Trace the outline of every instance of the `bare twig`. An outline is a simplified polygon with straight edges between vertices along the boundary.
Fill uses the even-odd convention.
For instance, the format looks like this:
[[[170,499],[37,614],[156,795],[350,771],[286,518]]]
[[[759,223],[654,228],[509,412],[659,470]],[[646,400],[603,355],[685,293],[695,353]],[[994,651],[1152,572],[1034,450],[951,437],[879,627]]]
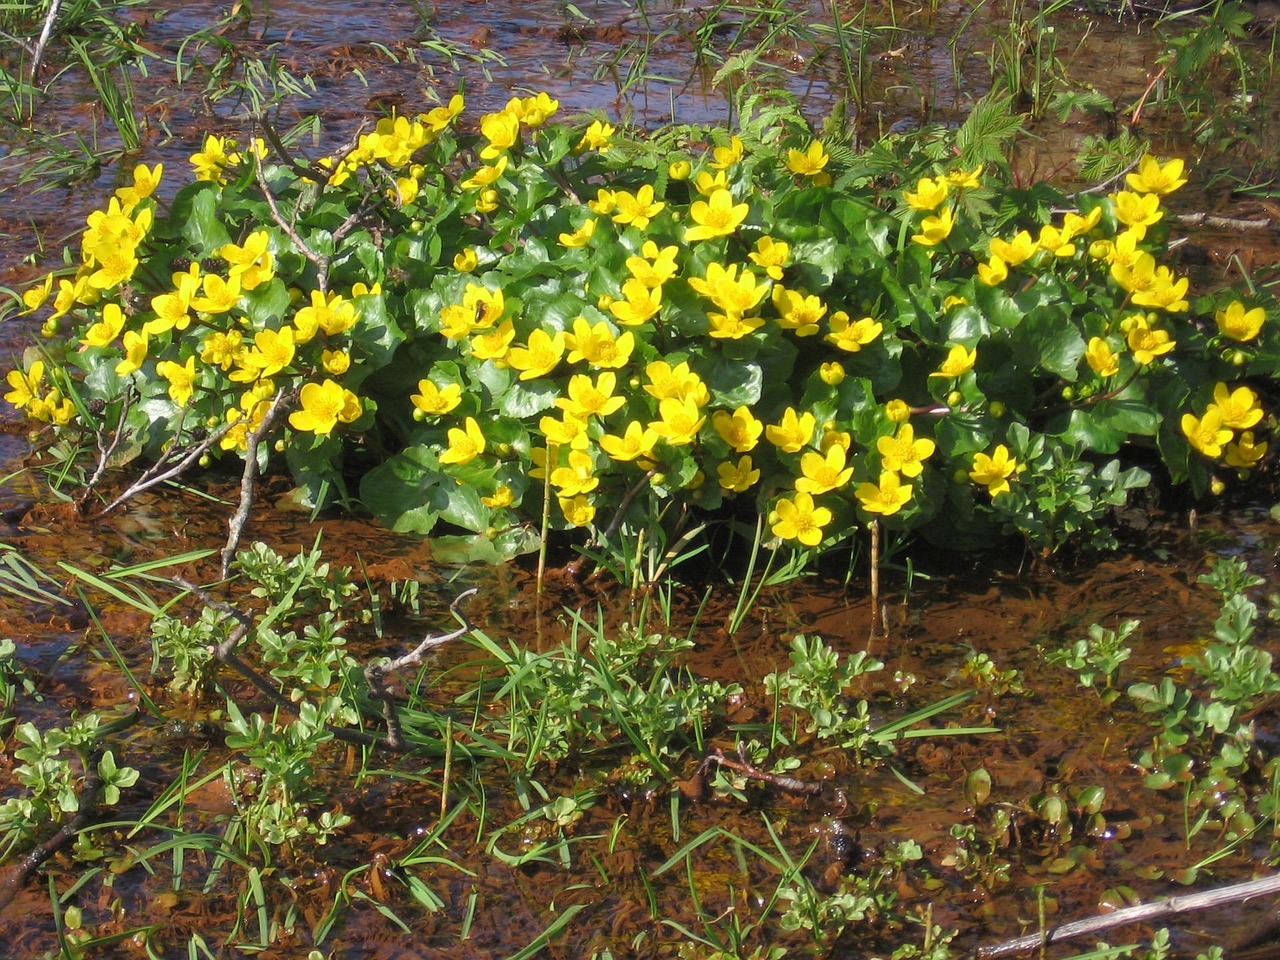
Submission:
[[[1232,230],[1246,230],[1250,231],[1271,229],[1277,226],[1274,219],[1246,219],[1222,217],[1201,212],[1192,213],[1175,215],[1171,218],[1181,224],[1194,227],[1205,227],[1213,229]]]
[[[450,605],[450,613],[462,623],[460,629],[444,634],[426,637],[412,652],[393,660],[371,662],[364,668],[364,675],[372,697],[382,703],[382,714],[387,727],[387,747],[395,751],[404,751],[405,745],[392,691],[385,681],[386,676],[405,668],[420,665],[429,651],[448,642],[455,640],[475,629],[460,608],[461,602],[477,593],[477,588],[471,588],[458,595]]]
[[[995,960],[1038,949],[1045,945],[1064,942],[1126,925],[1237,902],[1255,896],[1280,893],[1280,874],[1231,885],[1220,889],[1169,898],[1165,900],[1123,909],[1107,915],[1070,922],[993,946],[978,949],[975,954],[976,960]]]
[[[327,295],[328,272],[331,258],[315,252],[297,232],[291,223],[286,220],[281,212],[277,201],[266,181],[261,159],[255,161],[255,178],[270,210],[273,220],[295,245],[303,256],[317,266],[317,285],[321,293]]]
[[[32,60],[30,78],[32,85],[36,83],[38,71],[41,65],[45,48],[51,36],[62,0],[51,0],[41,32],[32,54]]]
[[[333,170],[326,170],[310,160],[303,161],[298,159],[291,153],[274,127],[262,113],[252,116],[253,130],[260,133],[280,159],[299,173],[320,183],[326,182],[332,174]]]
[[[83,515],[88,500],[93,493],[105,472],[110,458],[117,448],[123,436],[125,422],[130,407],[133,394],[131,383],[123,393],[119,418],[109,443],[104,443],[103,431],[95,431],[95,440],[99,453],[99,461],[93,474],[87,483],[84,491],[76,503],[76,511]]]
[[[241,538],[252,504],[257,472],[257,448],[262,439],[272,427],[276,417],[284,405],[292,400],[292,392],[283,390],[278,392],[257,428],[250,432],[246,440],[245,466],[242,475],[239,505],[228,523],[229,535],[221,556],[221,574],[225,577]]]
[[[816,796],[829,789],[830,785],[822,782],[806,781],[761,770],[749,761],[745,754],[743,743],[738,743],[738,756],[736,760],[726,756],[721,749],[715,748],[707,754],[699,766],[695,778],[704,778],[712,766],[724,767],[739,773],[748,778],[767,783],[787,793],[810,796]],[[836,788],[833,793],[838,803],[843,806],[847,803],[843,789]]]
[[[216,430],[209,433],[203,439],[175,461],[170,451],[153,464],[131,485],[100,512],[103,515],[135,496],[162,483],[179,476],[199,460],[230,428],[233,424],[224,424]]]

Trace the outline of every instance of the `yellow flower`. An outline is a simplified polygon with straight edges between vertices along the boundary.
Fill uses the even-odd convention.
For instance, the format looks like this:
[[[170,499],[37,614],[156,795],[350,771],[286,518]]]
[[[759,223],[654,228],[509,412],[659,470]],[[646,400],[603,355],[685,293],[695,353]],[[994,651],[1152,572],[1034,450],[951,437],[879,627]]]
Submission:
[[[745,453],[755,448],[764,429],[764,425],[755,417],[747,406],[741,405],[732,414],[724,410],[716,410],[712,416],[712,425],[718,435],[738,453]]]
[[[195,388],[195,356],[190,356],[184,365],[173,361],[162,361],[156,364],[156,373],[169,382],[168,393],[175,404],[185,407],[189,402]]]
[[[866,482],[859,485],[854,493],[863,509],[870,513],[888,516],[900,511],[913,496],[913,486],[901,484],[898,475],[890,471],[881,471],[878,484]]]
[[[861,348],[873,342],[883,332],[883,324],[870,317],[864,317],[850,324],[849,314],[842,311],[836,311],[829,320],[831,332],[823,338],[842,350],[849,352],[859,352]]]
[[[748,318],[736,313],[727,313],[709,312],[707,316],[708,322],[708,336],[717,339],[725,339],[738,340],[750,335],[765,325],[765,321],[760,318]]]
[[[143,330],[149,335],[156,335],[173,329],[184,330],[189,326],[191,318],[189,311],[193,300],[200,289],[201,281],[199,264],[192,263],[187,272],[171,274],[176,289],[171,293],[159,294],[150,300],[151,309],[157,314],[155,318],[144,323]]]
[[[1181,312],[1188,309],[1189,304],[1185,297],[1190,284],[1187,277],[1176,278],[1168,267],[1160,266],[1155,268],[1150,277],[1150,282],[1145,289],[1135,290],[1132,294],[1131,300],[1135,305],[1160,308],[1170,312]]]
[[[1171,193],[1187,183],[1187,179],[1183,176],[1185,162],[1179,158],[1171,159],[1162,165],[1152,156],[1144,155],[1139,162],[1137,173],[1129,173],[1126,178],[1129,187],[1135,192],[1165,195]]]
[[[977,484],[986,486],[989,494],[993,497],[1010,490],[1009,480],[1018,470],[1019,466],[1017,460],[1012,458],[1008,449],[1004,444],[999,444],[990,455],[982,452],[975,453],[969,477]]]
[[[506,170],[508,163],[508,156],[502,155],[495,164],[482,166],[460,183],[460,187],[466,189],[476,189],[491,188],[501,177]]]
[[[938,371],[931,373],[928,377],[953,378],[958,378],[973,368],[976,362],[977,352],[976,347],[969,351],[962,345],[953,345]]]
[[[232,329],[226,332],[214,331],[209,334],[202,343],[200,358],[205,365],[216,366],[225,371],[231,368],[236,362],[242,350],[243,336],[240,331]]]
[[[813,177],[821,172],[827,165],[830,158],[820,141],[814,139],[804,152],[792,148],[787,151],[786,168],[794,174]]]
[[[1063,222],[1063,233],[1073,238],[1082,236],[1092,230],[1100,223],[1103,210],[1100,205],[1092,209],[1088,215],[1082,215],[1076,212],[1069,212],[1064,215]]]
[[[515,114],[523,125],[533,128],[541,126],[559,110],[559,101],[550,97],[544,90],[532,97],[522,99],[512,98],[506,106],[507,110]]]
[[[310,304],[297,311],[292,323],[298,332],[296,341],[300,344],[309,341],[319,329],[329,336],[341,334],[354,326],[359,318],[353,303],[347,300],[335,291],[331,291],[327,296],[318,290],[311,290],[310,295]],[[499,290],[496,295],[502,296]]]
[[[124,314],[119,305],[112,303],[106,303],[103,308],[100,320],[89,327],[86,331],[81,343],[83,347],[105,347],[112,343],[120,334],[123,329],[126,319]]]
[[[596,120],[589,125],[575,148],[579,152],[590,150],[598,151],[603,150],[610,146],[611,138],[617,130],[612,124]]]
[[[566,520],[575,527],[585,527],[590,525],[594,519],[596,512],[595,508],[584,494],[571,498],[558,497],[558,504]]]
[[[520,371],[519,380],[532,380],[550,373],[559,363],[563,356],[565,348],[565,334],[561,331],[555,331],[550,334],[539,328],[532,332],[525,347],[513,347],[507,354],[506,361],[511,367]]]
[[[635,336],[629,331],[625,331],[616,337],[606,321],[600,321],[593,326],[582,316],[573,321],[572,333],[566,334],[565,341],[569,350],[568,361],[574,363],[585,361],[594,367],[616,369],[626,365],[635,347]]]
[[[819,376],[822,381],[829,386],[837,386],[845,380],[847,375],[844,367],[839,361],[829,361],[821,364],[819,368]]]
[[[157,164],[153,169],[139,163],[133,170],[133,182],[130,186],[118,188],[113,195],[125,206],[131,207],[135,206],[144,199],[153,195],[161,180],[163,171],[163,164]]]
[[[632,421],[627,426],[622,436],[604,434],[599,437],[599,445],[611,459],[622,462],[628,462],[642,458],[647,459],[653,457],[653,448],[659,439],[657,434],[651,429],[643,426],[638,422]]]
[[[480,157],[487,161],[496,159],[514,146],[519,136],[519,116],[508,108],[482,116],[480,123],[481,132],[489,142],[480,152]]]
[[[289,423],[294,429],[321,435],[328,435],[339,422],[350,423],[359,418],[362,410],[359,398],[352,392],[344,388],[334,380],[326,379],[322,384],[310,383],[304,384],[300,392],[300,409],[289,414]]]
[[[687,180],[692,174],[692,165],[690,161],[686,160],[678,160],[670,163],[668,167],[668,175],[671,180],[680,181]]]
[[[768,424],[765,429],[766,438],[783,452],[796,453],[809,443],[816,427],[816,417],[809,411],[799,415],[793,407],[787,407],[779,424]]]
[[[485,333],[473,332],[470,339],[471,356],[481,360],[491,360],[500,366],[508,366],[507,357],[515,335],[513,320],[507,319],[494,329]]]
[[[845,449],[838,444],[833,444],[823,454],[812,452],[805,452],[801,459],[801,476],[795,480],[795,490],[816,495],[842,488],[848,483],[853,473],[852,467],[846,467],[847,458]]]
[[[712,260],[707,266],[705,278],[691,277],[688,281],[690,288],[709,300],[726,313],[740,317],[758,306],[768,289],[768,284],[757,283],[757,276],[744,268],[739,278],[739,264],[732,264],[726,267]]]
[[[651,288],[641,281],[633,278],[626,281],[622,286],[623,300],[616,300],[609,305],[609,310],[620,324],[627,326],[638,326],[651,319],[659,313],[662,303],[662,290],[660,286]]]
[[[1247,310],[1241,301],[1233,301],[1224,309],[1218,310],[1215,314],[1215,320],[1221,334],[1240,342],[1247,342],[1258,335],[1266,319],[1266,314],[1262,307],[1256,307]]]
[[[478,255],[475,248],[469,247],[456,254],[453,259],[453,265],[456,270],[463,273],[471,273],[478,267]]]
[[[1144,365],[1152,363],[1156,358],[1173,350],[1176,345],[1167,331],[1152,328],[1144,316],[1132,317],[1128,327],[1126,341],[1138,363]]]
[[[539,422],[539,428],[548,441],[548,446],[568,446],[578,450],[585,450],[589,444],[586,428],[586,421],[566,413],[558,420],[550,416],[543,416]]]
[[[18,409],[26,409],[34,399],[38,398],[44,375],[44,364],[42,360],[34,360],[28,373],[18,370],[10,371],[5,378],[11,388],[10,392],[5,395],[4,399]]]
[[[190,156],[190,162],[194,168],[195,179],[199,181],[211,181],[225,184],[225,168],[240,161],[239,155],[233,151],[237,142],[210,134],[205,139],[202,150]]]
[[[1223,426],[1236,430],[1244,430],[1254,426],[1263,418],[1263,411],[1258,402],[1258,395],[1247,386],[1241,386],[1231,392],[1224,382],[1215,384],[1212,407],[1219,409]]]
[[[594,234],[598,220],[593,217],[589,217],[573,233],[559,233],[558,238],[561,245],[571,249],[585,247]]]
[[[670,446],[679,446],[691,444],[706,419],[692,398],[680,399],[668,397],[659,401],[659,420],[648,424],[653,432]]]
[[[950,208],[945,208],[939,214],[925,217],[920,224],[920,232],[911,236],[912,241],[924,246],[934,246],[949,236],[954,226],[954,217]]]
[[[498,486],[492,495],[482,496],[481,501],[485,506],[491,509],[502,509],[513,505],[515,501],[514,491],[508,486],[504,484]]]
[[[989,262],[977,264],[977,273],[980,281],[989,286],[997,286],[1008,278],[1008,268],[1004,261],[998,256],[992,255]]]
[[[612,372],[602,372],[594,382],[588,375],[578,374],[571,377],[566,389],[567,397],[557,398],[554,404],[569,415],[579,419],[585,419],[591,416],[604,417],[613,413],[622,407],[625,401],[623,397],[612,395],[616,385],[616,375]]]
[[[688,399],[697,407],[705,406],[709,401],[709,391],[700,377],[690,369],[687,361],[682,361],[673,368],[665,361],[653,361],[646,365],[645,372],[649,382],[643,389],[656,399],[661,400],[671,398],[683,400]]]
[[[1163,212],[1160,208],[1160,196],[1155,193],[1139,194],[1127,191],[1120,191],[1111,196],[1115,209],[1116,220],[1129,227],[1140,240],[1145,234],[1146,228],[1156,223],[1163,218]]]
[[[475,210],[481,214],[490,213],[497,209],[498,205],[498,194],[496,190],[492,189],[486,189],[481,191],[476,200],[475,205]]]
[[[712,194],[709,200],[697,200],[690,206],[690,216],[696,225],[685,230],[684,240],[689,243],[733,234],[749,213],[748,203],[734,204],[732,194],[727,190],[720,190]]]
[[[251,291],[263,283],[270,281],[274,276],[274,256],[268,248],[271,234],[263,228],[249,234],[242,245],[228,243],[219,248],[218,255],[229,264],[229,278],[239,280],[240,288],[245,291]]]
[[[930,178],[926,177],[920,179],[916,185],[915,191],[906,191],[903,198],[912,209],[923,211],[932,211],[936,209],[946,200],[949,190],[948,182],[943,178]]]
[[[1225,461],[1227,465],[1241,469],[1248,469],[1257,465],[1265,454],[1268,448],[1268,442],[1256,443],[1253,431],[1246,430],[1242,433],[1237,441],[1227,445],[1225,453]]]
[[[641,230],[645,229],[653,218],[665,208],[665,202],[655,201],[653,186],[644,183],[634,194],[624,190],[615,191],[613,195],[614,205],[613,222],[624,225],[632,225]]]
[[[278,331],[268,329],[254,334],[255,348],[245,353],[239,360],[239,367],[228,375],[231,380],[237,382],[247,382],[259,379],[266,379],[281,371],[292,362],[295,352],[295,335],[292,327],[285,327]]]
[[[1085,353],[1085,359],[1092,370],[1101,377],[1110,377],[1119,372],[1119,356],[1114,353],[1106,340],[1095,336],[1090,339],[1087,345]]]
[[[190,307],[204,314],[213,315],[229,312],[239,300],[241,293],[241,286],[238,277],[232,276],[229,280],[215,274],[205,274],[202,283],[203,296],[192,296]]]
[[[465,465],[478,457],[486,448],[486,442],[478,424],[474,418],[467,416],[463,428],[450,428],[447,435],[448,447],[439,457],[439,463]]]
[[[1027,230],[1022,230],[1010,241],[1006,241],[999,238],[992,238],[989,245],[990,252],[993,257],[997,257],[1010,267],[1019,265],[1037,253],[1040,247]]]
[[[333,350],[323,349],[321,357],[321,365],[326,372],[334,376],[341,376],[349,371],[351,364],[351,357],[348,351],[342,350]]]
[[[651,247],[656,256],[651,259],[646,256],[636,256],[628,257],[625,264],[632,277],[650,288],[658,288],[678,272],[678,266],[675,260],[677,249],[673,244],[659,251],[653,241],[648,241],[645,247]]]
[[[885,410],[886,416],[891,422],[900,424],[905,422],[909,419],[911,411],[909,405],[904,401],[900,399],[892,399],[885,404]]]
[[[40,284],[35,284],[24,291],[22,297],[25,308],[23,315],[33,312],[43,305],[51,296],[54,274],[48,273]]]
[[[616,206],[615,192],[602,187],[598,188],[596,200],[588,201],[587,205],[590,210],[600,216],[609,216],[614,210]]]
[[[736,464],[727,461],[719,464],[717,470],[719,484],[723,489],[737,493],[744,492],[760,480],[761,470],[753,468],[751,456],[741,456]]]
[[[780,316],[778,320],[779,325],[785,329],[793,330],[798,338],[814,335],[819,332],[819,322],[827,311],[827,307],[818,296],[805,294],[798,291],[785,289],[780,283],[773,287],[771,299]]]
[[[946,181],[949,186],[958,189],[975,189],[981,186],[980,178],[985,165],[980,164],[972,170],[968,171],[961,169],[953,170],[946,174]]]
[[[710,197],[716,192],[728,189],[728,174],[723,171],[713,174],[707,171],[699,171],[694,180],[694,187],[702,197]]]
[[[830,523],[832,516],[830,509],[816,506],[811,495],[804,492],[798,492],[793,499],[781,498],[774,508],[771,530],[774,535],[786,540],[798,540],[803,546],[814,547],[821,543],[823,527]]]
[[[740,161],[744,152],[744,145],[738,136],[732,135],[728,146],[718,146],[713,149],[713,160],[709,163],[712,168],[719,170],[725,170]]]
[[[934,453],[936,446],[933,440],[926,438],[915,439],[913,428],[909,423],[903,423],[894,437],[884,436],[877,438],[877,449],[881,456],[881,465],[884,470],[898,472],[907,477],[915,477],[920,475],[923,469],[923,462]]]
[[[1180,422],[1181,430],[1194,448],[1207,457],[1217,459],[1223,454],[1223,446],[1232,439],[1233,431],[1223,426],[1221,410],[1211,405],[1200,419],[1189,413],[1184,414]]]
[[[591,492],[598,486],[599,480],[593,473],[593,463],[591,455],[583,450],[571,450],[568,456],[568,465],[554,469],[550,476],[550,484],[556,488],[560,496],[568,498]]]
[[[776,281],[782,279],[783,268],[788,265],[790,256],[790,245],[783,241],[777,241],[768,236],[763,236],[756,241],[755,248],[748,256],[756,264],[764,269],[769,277]]]
[[[449,383],[441,387],[428,379],[418,380],[418,393],[410,396],[411,403],[424,416],[439,416],[450,412],[459,405],[462,391],[458,383]]]
[[[124,358],[117,364],[115,371],[118,376],[126,376],[140,369],[147,356],[149,345],[148,336],[145,330],[141,333],[133,331],[125,331],[123,336]]]
[[[1072,240],[1070,231],[1050,225],[1043,225],[1040,231],[1038,241],[1039,248],[1046,251],[1059,258],[1065,258],[1075,256],[1076,248]]]

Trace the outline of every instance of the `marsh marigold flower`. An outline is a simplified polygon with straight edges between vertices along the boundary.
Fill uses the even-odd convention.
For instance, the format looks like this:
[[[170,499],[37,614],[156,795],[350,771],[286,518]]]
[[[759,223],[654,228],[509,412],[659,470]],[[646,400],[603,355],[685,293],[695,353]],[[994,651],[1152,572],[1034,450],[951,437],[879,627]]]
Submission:
[[[950,208],[945,208],[938,214],[925,217],[921,222],[919,232],[911,236],[911,241],[924,246],[933,246],[939,244],[950,235],[954,226],[954,216]]]
[[[928,375],[932,378],[958,378],[972,369],[976,363],[977,353],[976,347],[970,350],[961,345],[954,345],[949,348],[948,354],[938,370]]]
[[[822,172],[827,165],[830,158],[820,141],[815,140],[810,143],[805,151],[793,149],[788,149],[785,164],[788,170],[794,174],[815,177]]]
[[[1198,418],[1191,413],[1184,414],[1180,421],[1181,430],[1191,446],[1205,456],[1215,460],[1223,454],[1223,446],[1232,439],[1233,431],[1223,426],[1221,410],[1211,404],[1202,417]]]
[[[290,414],[288,423],[296,430],[322,435],[330,434],[338,423],[351,423],[360,417],[362,409],[359,397],[333,380],[327,379],[319,384],[312,382],[303,385],[299,394],[300,409]]]
[[[823,338],[845,352],[857,352],[874,341],[883,332],[883,324],[870,317],[864,317],[852,322],[845,311],[836,311],[829,320],[831,331]]]
[[[1258,335],[1266,319],[1266,314],[1262,307],[1247,308],[1239,301],[1233,301],[1225,308],[1215,312],[1215,321],[1221,334],[1239,342],[1247,342]]]
[[[759,481],[761,474],[760,470],[753,467],[752,458],[748,455],[741,456],[736,464],[728,461],[718,464],[717,471],[719,484],[723,489],[736,493],[746,492],[749,488]]]
[[[795,540],[808,547],[818,546],[822,540],[824,527],[831,522],[832,514],[828,508],[816,506],[811,495],[803,492],[798,492],[793,499],[783,498],[778,501],[772,515],[773,522],[771,528],[773,534],[785,540]]]
[[[924,177],[917,182],[915,191],[904,191],[904,199],[911,209],[923,211],[932,211],[938,208],[947,198],[949,191],[949,187],[945,178],[934,178]]]
[[[877,484],[865,482],[856,487],[855,495],[863,509],[870,513],[887,516],[897,513],[910,501],[913,495],[913,486],[902,484],[897,474],[886,470],[881,473]]]
[[[991,454],[979,452],[974,455],[972,466],[969,476],[975,483],[986,486],[990,496],[994,497],[1011,489],[1009,481],[1019,469],[1019,464],[1004,444],[998,444]]]
[[[645,183],[633,194],[624,190],[618,190],[613,193],[614,210],[611,216],[614,222],[623,225],[632,225],[641,230],[647,228],[652,218],[657,216],[666,206],[665,202],[655,200],[653,186]]]
[[[1256,425],[1263,418],[1263,411],[1258,402],[1258,395],[1247,386],[1240,386],[1232,392],[1225,383],[1219,382],[1214,386],[1212,407],[1220,412],[1223,426],[1236,430],[1248,429]]]
[[[520,371],[519,380],[532,380],[550,373],[559,363],[565,351],[565,334],[560,330],[550,334],[540,328],[534,330],[530,335],[526,346],[513,348],[507,353],[506,362],[513,368]]]
[[[184,364],[173,361],[162,361],[156,364],[156,373],[168,382],[168,393],[173,402],[179,406],[185,407],[189,402],[194,391],[196,374],[195,367],[195,356],[190,356]]]
[[[468,415],[465,419],[463,428],[449,428],[447,435],[448,447],[439,457],[439,463],[446,464],[466,465],[486,450],[486,441],[476,420]]]
[[[746,453],[755,448],[764,429],[764,425],[755,417],[747,406],[741,405],[731,413],[725,410],[716,410],[712,416],[712,425],[718,435],[738,453]]]
[[[442,388],[429,379],[418,380],[418,393],[410,395],[410,399],[415,409],[424,416],[438,416],[448,413],[457,407],[461,400],[461,386],[456,383],[447,383]]]
[[[843,488],[852,477],[853,469],[846,466],[847,458],[845,449],[840,444],[833,444],[822,454],[814,452],[805,452],[801,459],[801,469],[802,475],[795,480],[795,490],[816,495]]]
[[[765,427],[765,436],[775,446],[787,453],[796,453],[809,443],[816,428],[816,417],[810,412],[799,414],[793,407],[788,407],[784,412],[780,422],[776,424],[770,424]]]
[[[884,470],[900,473],[907,477],[915,477],[920,475],[923,469],[923,462],[935,453],[936,443],[928,438],[915,438],[913,427],[908,423],[903,423],[895,436],[882,436],[877,439],[877,449],[881,456],[881,464]]]
[[[612,124],[597,120],[589,125],[575,148],[579,152],[589,150],[598,151],[606,149],[610,144],[616,129]]]
[[[1084,356],[1090,368],[1100,377],[1110,377],[1119,372],[1119,357],[1111,348],[1107,341],[1102,338],[1094,336],[1088,342]]]
[[[1230,466],[1240,469],[1249,469],[1257,465],[1265,454],[1269,445],[1265,442],[1256,442],[1253,431],[1246,430],[1242,432],[1237,442],[1229,443],[1225,451],[1225,462]]]
[[[1127,174],[1126,181],[1131,190],[1140,193],[1166,195],[1175,191],[1188,182],[1184,174],[1184,161],[1179,158],[1174,158],[1162,164],[1150,155],[1144,155],[1139,162],[1137,172]]]
[[[690,206],[690,217],[696,225],[685,230],[684,240],[689,243],[733,234],[749,213],[748,203],[734,204],[732,194],[727,190],[720,190],[712,194],[709,200],[697,200]]]
[[[647,459],[653,457],[653,449],[658,440],[658,434],[648,427],[643,426],[638,422],[632,421],[627,426],[621,436],[609,434],[602,434],[598,441],[599,445],[612,460],[623,462],[628,462],[640,459]]]

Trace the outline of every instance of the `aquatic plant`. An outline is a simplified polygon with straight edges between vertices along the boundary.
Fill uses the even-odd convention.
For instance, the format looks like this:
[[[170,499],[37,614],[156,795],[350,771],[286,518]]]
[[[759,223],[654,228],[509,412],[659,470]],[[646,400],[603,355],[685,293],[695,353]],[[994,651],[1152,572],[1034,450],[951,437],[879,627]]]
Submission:
[[[191,159],[193,179],[165,206],[154,195],[165,171],[144,165],[88,223],[75,272],[47,277],[23,295],[26,309],[47,311],[43,338],[8,377],[7,399],[91,464],[81,507],[99,495],[109,468],[136,461],[143,471],[103,508],[219,458],[243,461],[242,501],[223,562],[229,564],[258,473],[285,467],[308,505],[358,500],[396,530],[431,533],[442,523],[477,534],[476,548],[497,557],[544,546],[551,531],[569,531],[624,570],[645,542],[681,545],[696,526],[761,518],[768,543],[806,556],[835,548],[874,523],[961,546],[986,546],[1004,530],[1049,553],[1070,539],[1101,548],[1115,543],[1107,519],[1158,456],[1171,479],[1201,494],[1259,465],[1269,421],[1255,386],[1280,364],[1273,303],[1257,294],[1192,297],[1189,280],[1163,262],[1169,230],[1163,198],[1186,182],[1183,161],[1145,158],[1121,190],[1076,195],[1009,185],[992,138],[1009,127],[1006,101],[988,100],[959,132],[883,139],[863,155],[811,134],[788,110],[747,101],[738,133],[683,128],[636,140],[599,118],[584,126],[552,123],[559,104],[543,93],[480,117],[478,133],[462,133],[460,95],[421,115],[385,117],[346,150],[311,161],[266,126],[250,144],[210,135]]]

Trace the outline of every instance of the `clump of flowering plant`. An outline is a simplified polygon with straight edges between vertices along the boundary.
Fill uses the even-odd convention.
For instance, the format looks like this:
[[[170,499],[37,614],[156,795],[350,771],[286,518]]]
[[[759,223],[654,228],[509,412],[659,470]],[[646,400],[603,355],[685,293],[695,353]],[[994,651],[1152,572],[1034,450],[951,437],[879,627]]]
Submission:
[[[418,115],[385,118],[346,152],[312,161],[289,153],[273,134],[246,147],[210,135],[193,159],[191,179],[166,206],[153,196],[164,171],[143,167],[87,225],[80,268],[29,290],[26,309],[48,311],[43,339],[8,377],[8,401],[62,435],[92,435],[105,463],[139,457],[174,471],[220,456],[248,458],[250,471],[287,467],[308,500],[354,495],[393,528],[427,534],[443,523],[479,534],[503,553],[528,549],[549,531],[583,528],[601,549],[624,554],[645,530],[672,538],[701,520],[758,515],[777,544],[820,552],[873,522],[958,543],[986,544],[993,529],[1016,531],[1049,551],[1076,534],[1106,544],[1106,513],[1148,476],[1125,462],[1127,450],[1158,451],[1172,479],[1205,491],[1219,476],[1246,475],[1264,460],[1271,423],[1256,385],[1274,376],[1280,354],[1273,302],[1228,296],[1192,298],[1189,281],[1166,262],[1164,196],[1184,183],[1182,163],[1145,157],[1122,191],[1076,198],[1011,187],[996,166],[949,160],[943,133],[885,140],[861,157],[814,137],[803,125],[747,120],[738,134],[693,131],[665,152],[622,137],[609,123],[558,124],[556,101],[540,93],[478,118],[478,133],[461,133],[462,97]]]

